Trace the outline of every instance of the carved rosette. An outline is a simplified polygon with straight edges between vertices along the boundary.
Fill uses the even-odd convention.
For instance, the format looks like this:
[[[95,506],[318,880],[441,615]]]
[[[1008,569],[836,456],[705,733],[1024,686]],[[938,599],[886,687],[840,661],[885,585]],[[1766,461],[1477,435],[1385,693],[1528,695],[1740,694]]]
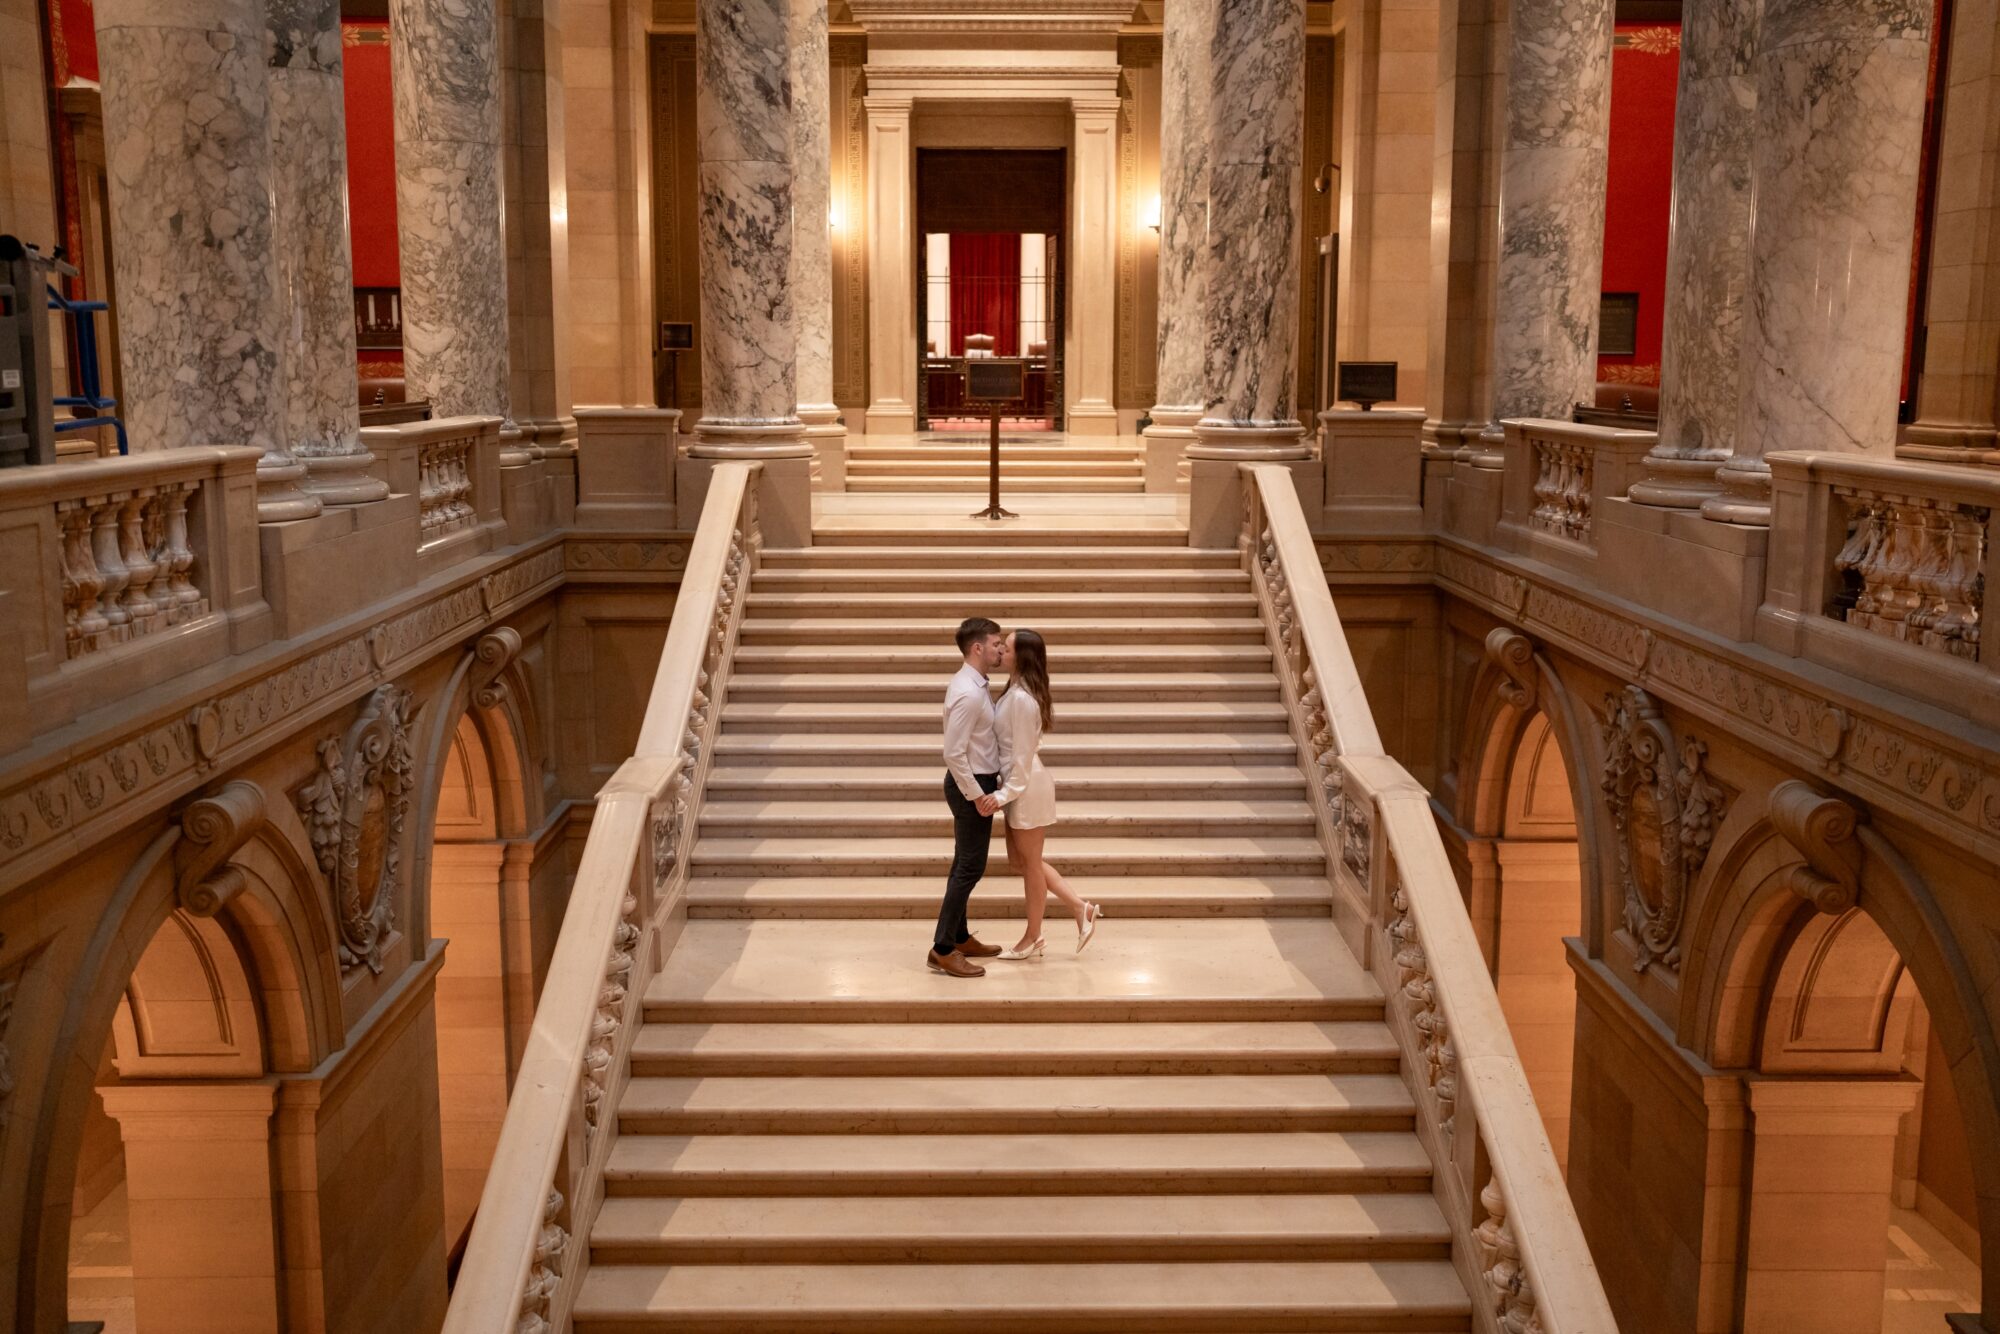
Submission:
[[[1669,971],[1678,969],[1681,957],[1681,934],[1687,902],[1726,807],[1726,793],[1705,772],[1706,745],[1693,737],[1677,742],[1656,701],[1638,686],[1626,686],[1622,693],[1606,695],[1602,725],[1605,749],[1600,785],[1610,810],[1625,901],[1623,923],[1636,953],[1635,971],[1644,972],[1656,963]]]
[[[1408,1010],[1411,1026],[1416,1038],[1424,1083],[1435,1101],[1439,1130],[1444,1146],[1449,1150],[1455,1130],[1456,1057],[1427,957],[1402,884],[1398,881],[1390,890],[1393,915],[1386,929],[1391,959],[1398,969],[1399,992]]]
[[[317,862],[328,883],[339,928],[338,958],[344,971],[364,966],[374,973],[382,972],[382,952],[393,932],[404,837],[414,783],[410,736],[411,692],[391,684],[378,689],[365,700],[358,718],[343,736],[324,739],[318,747],[320,770],[297,794],[297,806],[307,826]]]
[[[1487,1285],[1497,1326],[1505,1334],[1541,1334],[1542,1326],[1537,1309],[1537,1301],[1507,1215],[1505,1201],[1496,1180],[1489,1180],[1479,1197],[1487,1216],[1473,1232],[1483,1255],[1481,1267]]]

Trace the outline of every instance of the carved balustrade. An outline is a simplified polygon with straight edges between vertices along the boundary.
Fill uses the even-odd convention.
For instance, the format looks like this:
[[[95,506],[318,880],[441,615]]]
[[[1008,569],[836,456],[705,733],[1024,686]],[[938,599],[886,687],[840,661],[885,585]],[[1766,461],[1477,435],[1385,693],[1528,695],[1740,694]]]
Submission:
[[[603,1172],[615,1135],[615,1107],[627,1065],[640,995],[685,922],[683,891],[710,746],[717,728],[730,654],[760,546],[755,481],[762,464],[727,463],[715,468],[634,753],[602,789],[445,1323],[447,1334],[541,1334],[564,1328],[588,1258],[584,1224],[597,1210]]]
[[[258,584],[256,515],[253,504],[255,448],[189,448],[12,471],[0,477],[0,559],[8,573],[8,597],[0,616],[5,633],[0,681],[18,670],[39,725],[55,725],[83,709],[262,641],[256,622],[269,619]]]
[[[1525,419],[1505,422],[1506,475],[1503,481],[1502,519],[1536,555],[1594,553],[1605,498],[1622,496],[1656,438],[1654,432],[1625,430],[1553,420]]]
[[[1984,592],[1998,573],[1994,524],[2000,513],[2000,476],[1985,475],[1994,470],[1830,453],[1787,452],[1772,455],[1773,513],[1769,575],[1757,631],[1759,642],[1967,713],[1990,725],[2000,721],[1992,684],[2000,653],[1982,641]]]
[[[1478,1328],[1515,1334],[1611,1334],[1616,1328],[1467,914],[1423,787],[1384,751],[1287,468],[1245,464],[1245,510],[1240,545],[1261,604],[1300,756],[1313,780],[1308,786],[1334,883],[1334,919],[1348,943],[1381,984],[1418,1108],[1418,1132],[1434,1162],[1433,1190],[1455,1234],[1454,1260],[1481,1315]]]
[[[491,548],[504,526],[502,503],[500,418],[468,416],[363,427],[361,435],[394,493],[418,497],[418,550],[424,573]]]

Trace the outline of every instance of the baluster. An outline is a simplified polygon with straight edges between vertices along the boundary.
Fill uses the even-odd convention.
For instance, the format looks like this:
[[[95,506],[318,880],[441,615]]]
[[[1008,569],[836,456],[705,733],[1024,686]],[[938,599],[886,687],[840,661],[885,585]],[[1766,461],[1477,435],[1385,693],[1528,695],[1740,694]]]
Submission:
[[[1920,642],[1932,643],[1931,630],[1945,614],[1945,585],[1951,561],[1951,518],[1948,512],[1936,504],[1923,503],[1915,508],[1919,542],[1918,557],[1912,572],[1912,592],[1914,604],[1907,622],[1915,629],[1921,631]]]
[[[1853,622],[1872,614],[1876,610],[1866,573],[1876,560],[1885,532],[1881,505],[1878,501],[1845,493],[1849,503],[1850,534],[1833,564],[1848,586],[1841,596],[1852,599],[1845,618]]]
[[[198,615],[204,598],[191,579],[195,558],[189,541],[187,508],[192,495],[192,487],[183,484],[169,488],[165,494],[165,558],[169,568],[171,593],[183,616]]]
[[[1933,630],[1938,646],[1959,657],[1975,657],[1982,588],[1981,573],[1984,561],[1986,512],[1961,508],[1952,509],[1948,521],[1946,566],[1939,580],[1941,609]]]
[[[118,507],[120,551],[128,572],[128,582],[121,601],[131,616],[133,637],[149,633],[158,628],[158,610],[147,593],[157,569],[148,552],[143,533],[143,510],[151,492],[141,491],[128,496]]]
[[[1888,624],[1884,632],[1898,638],[1908,638],[1907,619],[1916,608],[1918,597],[1912,580],[1923,557],[1921,525],[1918,516],[1921,507],[1893,500],[1889,504],[1890,533],[1881,552],[1879,571],[1882,586],[1877,598],[1882,607],[1881,615]]]
[[[67,656],[73,658],[96,647],[96,638],[109,624],[99,607],[99,597],[104,581],[95,561],[90,540],[91,517],[88,508],[80,501],[63,501],[58,504],[58,518],[62,534],[60,560],[64,586]]]
[[[159,614],[155,628],[163,628],[176,623],[183,618],[178,597],[172,586],[172,563],[165,536],[166,494],[161,488],[154,488],[147,496],[141,511],[141,536],[153,573],[145,592]]]
[[[121,505],[118,499],[106,497],[90,501],[93,547],[96,563],[103,578],[101,605],[109,626],[105,632],[108,643],[122,642],[128,635],[131,621],[130,610],[120,603],[120,598],[130,578],[130,573],[121,556],[118,527]]]

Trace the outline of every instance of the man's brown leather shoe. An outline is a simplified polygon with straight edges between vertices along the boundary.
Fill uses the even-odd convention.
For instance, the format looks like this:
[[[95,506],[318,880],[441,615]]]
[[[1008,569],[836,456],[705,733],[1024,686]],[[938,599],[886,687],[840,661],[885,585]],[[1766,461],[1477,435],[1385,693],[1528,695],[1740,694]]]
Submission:
[[[996,957],[1002,953],[1001,948],[984,944],[973,937],[969,937],[958,946],[958,952],[969,958],[985,958]]]
[[[985,975],[984,968],[972,963],[958,950],[942,955],[933,949],[927,953],[927,965],[933,971],[960,978],[977,978]]]

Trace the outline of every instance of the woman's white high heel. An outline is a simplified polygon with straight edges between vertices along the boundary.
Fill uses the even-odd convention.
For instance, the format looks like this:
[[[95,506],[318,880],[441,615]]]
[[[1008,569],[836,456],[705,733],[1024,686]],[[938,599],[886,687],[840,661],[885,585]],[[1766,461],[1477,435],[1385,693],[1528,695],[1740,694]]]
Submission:
[[[1100,904],[1085,902],[1085,919],[1079,926],[1079,939],[1075,951],[1080,954],[1093,938],[1098,922],[1104,914]]]
[[[997,958],[1003,961],[1020,961],[1043,956],[1045,948],[1045,938],[1038,938],[1023,950],[1011,946],[1001,951]]]

